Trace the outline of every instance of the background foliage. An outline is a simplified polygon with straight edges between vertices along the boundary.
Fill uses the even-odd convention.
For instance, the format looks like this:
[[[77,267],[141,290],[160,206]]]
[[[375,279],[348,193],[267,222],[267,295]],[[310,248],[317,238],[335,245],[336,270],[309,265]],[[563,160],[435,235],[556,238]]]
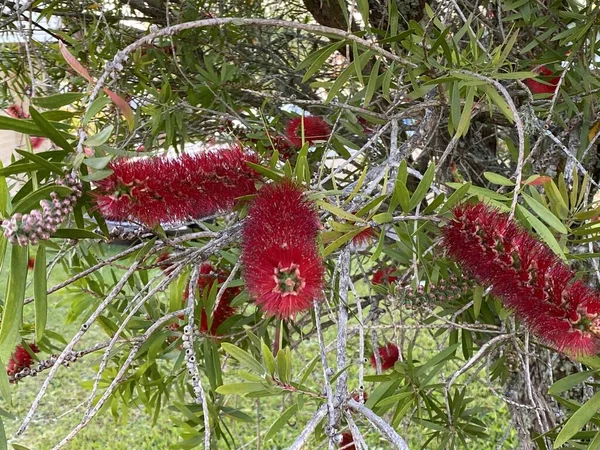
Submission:
[[[65,435],[87,426],[93,404],[103,402],[99,420],[107,421],[100,442],[140,414],[162,430],[174,425],[173,448],[191,448],[204,446],[208,422],[211,448],[288,448],[328,399],[322,387],[349,377],[334,428],[326,418],[296,448],[335,448],[339,434],[356,425],[370,448],[391,448],[364,416],[345,407],[350,393],[367,392],[366,405],[408,441],[410,448],[600,448],[594,360],[574,361],[538,343],[517,320],[480,286],[467,285],[458,293],[448,288],[461,273],[440,247],[440,227],[456,203],[474,197],[507,211],[578,271],[578,276],[595,286],[600,282],[596,193],[598,174],[598,5],[571,1],[465,1],[413,2],[401,0],[272,2],[262,1],[137,1],[120,2],[5,2],[0,29],[13,32],[20,42],[1,46],[2,102],[6,108],[25,98],[31,119],[0,118],[0,128],[48,138],[52,148],[34,154],[26,141],[0,173],[0,214],[28,211],[55,189],[55,177],[72,170],[81,175],[86,193],[55,238],[27,251],[39,260],[44,252],[48,266],[28,273],[24,292],[26,252],[0,240],[2,275],[10,288],[3,292],[3,328],[18,330],[20,338],[41,348],[36,357],[52,366],[58,355],[76,360],[52,377],[40,411],[58,422],[31,428],[11,444],[16,448],[71,444],[71,448],[94,448]],[[327,266],[327,300],[316,310],[285,322],[263,315],[242,292],[234,302],[240,308],[219,340],[203,335],[196,340],[195,353],[209,409],[195,403],[182,352],[178,313],[194,264],[207,260],[227,271],[238,270],[238,226],[246,209],[193,224],[196,231],[216,233],[173,240],[163,229],[109,230],[89,194],[113,157],[155,156],[169,150],[180,153],[190,143],[207,145],[238,143],[257,152],[267,181],[289,176],[305,183],[325,225],[320,239]],[[287,159],[278,158],[276,138],[283,135],[286,123],[301,112],[323,117],[334,128],[330,138]],[[4,427],[14,432],[48,374],[46,369],[35,378],[26,377],[13,387],[0,376]],[[68,377],[80,372],[83,392],[61,436],[45,436],[65,418],[43,406],[50,396],[73,389]],[[401,361],[380,375],[367,362],[374,348],[393,341],[401,348]],[[155,259],[166,250],[182,255],[173,262],[180,272],[163,273]],[[371,283],[374,272],[389,267],[398,279],[392,284]],[[15,347],[0,331],[0,354],[5,362]],[[365,245],[352,240],[368,227],[373,232]],[[45,29],[55,40],[37,41],[30,34]],[[42,19],[59,16],[61,26],[48,30]],[[347,355],[347,364],[339,367],[338,347]],[[212,18],[202,27],[177,26]],[[166,436],[147,431],[154,445]],[[149,34],[170,26],[176,27],[154,38]],[[554,75],[538,76],[542,64]],[[238,271],[230,285],[242,286]],[[112,245],[126,239],[127,249]],[[241,18],[220,24],[218,18]]]

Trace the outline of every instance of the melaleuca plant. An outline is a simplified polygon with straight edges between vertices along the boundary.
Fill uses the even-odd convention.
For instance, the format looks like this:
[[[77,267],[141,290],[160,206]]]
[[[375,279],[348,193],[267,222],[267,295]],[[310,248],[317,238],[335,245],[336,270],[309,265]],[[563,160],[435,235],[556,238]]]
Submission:
[[[56,4],[7,4],[1,22],[24,45],[0,47],[2,66],[11,81],[1,93],[1,130],[16,132],[0,172],[0,268],[4,290],[0,295],[0,444],[40,448],[123,448],[423,449],[596,448],[600,439],[597,421],[600,318],[598,255],[597,73],[594,65],[598,30],[595,5],[568,3],[445,3],[360,2],[344,11],[345,2],[215,2],[154,4],[139,2],[83,5],[69,0]],[[28,13],[61,17],[60,30],[49,28]],[[49,40],[33,39],[32,26],[49,32]]]

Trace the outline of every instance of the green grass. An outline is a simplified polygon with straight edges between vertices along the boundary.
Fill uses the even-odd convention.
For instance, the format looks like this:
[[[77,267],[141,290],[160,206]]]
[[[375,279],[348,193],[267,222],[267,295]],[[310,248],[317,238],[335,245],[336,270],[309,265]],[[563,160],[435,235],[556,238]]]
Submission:
[[[101,353],[86,357],[67,368],[61,368],[46,395],[30,427],[22,437],[9,440],[35,450],[49,450],[64,437],[81,419],[89,392],[81,385],[93,379]],[[153,426],[142,405],[131,407],[126,418],[114,418],[108,408],[80,432],[66,448],[89,450],[101,449],[124,450],[165,449],[181,440],[177,431],[168,417],[174,413],[164,408],[157,424]],[[228,422],[229,426],[239,445],[250,443],[246,448],[255,449],[259,447],[254,441],[258,425],[263,434],[291,403],[289,396],[264,398],[257,400],[240,397],[230,397],[229,406],[239,407],[253,418],[257,418],[257,407],[260,412],[260,417],[257,423]],[[489,426],[490,440],[473,442],[473,448],[480,450],[495,450],[509,424],[508,412],[500,400],[491,395],[487,387],[477,377],[469,387],[470,396],[476,398],[476,406],[486,407],[486,411],[478,414]],[[4,407],[17,417],[16,421],[5,420],[7,435],[12,436],[36,395],[45,377],[46,372],[39,376],[23,380],[13,387],[13,405]],[[76,333],[78,320],[71,324],[66,322],[70,309],[70,300],[62,290],[49,297],[49,329],[62,334],[68,341]],[[299,413],[296,421],[290,421],[271,442],[261,444],[260,449],[283,449],[293,441],[315,409],[312,401]],[[318,352],[318,343],[316,339],[304,341],[298,352],[294,353],[294,373],[298,373]],[[407,428],[398,430],[408,441],[412,450],[420,449],[424,441],[422,429],[410,423]],[[419,341],[420,355],[423,360],[437,353],[436,342],[431,336],[424,334]],[[373,450],[390,448],[367,424],[359,423],[362,431],[367,433],[367,442]],[[88,331],[84,340],[77,348],[82,349],[94,343],[106,340],[107,336],[97,325]],[[50,287],[65,279],[66,275],[58,265],[49,283]],[[322,374],[318,364],[314,373],[309,379],[317,390],[321,386]],[[350,388],[355,389],[358,383],[357,368],[354,364],[350,369]],[[357,360],[358,340],[354,338],[349,342],[350,358]],[[335,340],[336,329],[332,327],[325,331],[326,343]],[[514,433],[505,444],[504,449],[517,448]],[[32,305],[26,308],[26,320],[32,320]],[[468,373],[458,381],[465,382],[472,373]],[[309,448],[327,448],[326,443]],[[330,353],[330,363],[334,363],[334,354]],[[0,277],[0,283],[6,277],[4,272]],[[229,381],[238,381],[234,374]],[[367,368],[364,373],[371,374],[371,370]]]

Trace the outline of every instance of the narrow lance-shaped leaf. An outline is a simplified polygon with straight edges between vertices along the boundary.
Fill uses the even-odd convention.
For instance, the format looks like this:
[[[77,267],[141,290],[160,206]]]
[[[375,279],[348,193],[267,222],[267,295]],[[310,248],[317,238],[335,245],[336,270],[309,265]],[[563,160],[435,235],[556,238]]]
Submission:
[[[295,403],[287,409],[272,425],[268,431],[264,438],[264,442],[266,442],[273,438],[286,424],[290,418],[296,414],[298,410],[298,405]]]
[[[34,269],[34,296],[35,318],[35,329],[36,341],[41,340],[44,334],[47,321],[47,284],[46,261],[46,249],[44,245],[39,245],[35,258]]]
[[[5,304],[0,326],[0,359],[3,361],[8,361],[17,343],[19,335],[19,329],[21,325],[24,300],[27,277],[22,275],[27,273],[28,255],[28,246],[23,246],[13,245],[11,251],[11,268],[8,279]]]
[[[555,440],[555,449],[563,445],[585,426],[600,408],[600,391],[599,391],[580,407],[567,421]]]

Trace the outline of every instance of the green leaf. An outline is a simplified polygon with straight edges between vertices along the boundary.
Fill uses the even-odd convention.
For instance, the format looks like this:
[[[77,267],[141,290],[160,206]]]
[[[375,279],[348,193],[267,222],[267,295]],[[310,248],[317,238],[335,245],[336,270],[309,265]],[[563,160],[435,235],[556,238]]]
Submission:
[[[233,383],[220,386],[216,389],[217,393],[225,395],[240,395],[252,392],[258,392],[267,390],[265,386],[261,383],[253,382],[241,382],[239,383]]]
[[[86,166],[90,167],[97,170],[104,169],[113,158],[112,156],[104,156],[106,157],[88,158],[84,159],[83,162]]]
[[[557,240],[545,225],[530,212],[525,208],[520,205],[517,205],[517,209],[524,215],[532,227],[534,227],[537,232],[540,236],[557,255],[564,261],[566,261],[566,258]]]
[[[554,447],[557,448],[564,444],[585,426],[600,408],[600,391],[597,392],[576,411],[567,421],[555,440]]]
[[[424,374],[432,367],[439,364],[443,362],[447,359],[450,359],[454,357],[455,350],[460,346],[459,342],[450,346],[435,356],[429,359],[426,363],[419,367],[415,374],[417,376]]]
[[[237,360],[244,366],[253,371],[261,375],[265,373],[265,368],[254,357],[244,350],[237,347],[229,343],[223,343],[222,348],[230,355]]]
[[[320,70],[325,62],[330,56],[332,53],[344,45],[346,43],[343,41],[338,41],[324,48],[317,51],[310,55],[297,66],[296,71],[302,70],[310,64],[309,68],[303,77],[302,82],[305,83],[313,75],[319,70]]]
[[[492,183],[497,185],[506,186],[514,186],[515,184],[514,182],[507,178],[501,175],[491,172],[484,172],[483,174],[486,179]]]
[[[568,234],[569,232],[562,222],[550,211],[543,205],[536,200],[525,193],[522,193],[521,195],[532,210],[546,223],[557,231],[562,234]]]
[[[46,249],[44,245],[39,245],[36,254],[33,273],[34,279],[33,285],[34,289],[35,328],[36,341],[40,341],[43,337],[47,321],[47,284],[46,261]]]
[[[37,106],[46,109],[53,109],[68,105],[73,103],[79,100],[87,95],[87,94],[75,92],[69,92],[67,93],[58,94],[45,97],[35,97],[31,98],[32,103]]]
[[[257,164],[247,162],[247,165],[256,171],[270,179],[274,181],[281,181],[284,177],[279,173],[275,171]]]
[[[454,206],[459,203],[471,188],[471,182],[467,182],[461,186],[452,193],[440,210],[440,214],[445,212],[449,210]]]
[[[407,188],[404,182],[400,180],[397,180],[392,197],[390,204],[390,208],[389,212],[393,212],[399,203],[403,213],[407,214],[410,210],[409,208],[410,204],[410,193]]]
[[[18,444],[12,443],[11,445],[13,446],[14,450],[30,450],[30,449],[24,446]]]
[[[60,147],[69,152],[73,152],[74,151],[72,146],[57,129],[34,108],[30,106],[29,111],[30,115],[33,120],[38,126],[45,136],[47,137]]]
[[[504,201],[508,200],[506,196],[498,193],[489,189],[471,185],[469,189],[469,192],[476,195],[480,197],[486,198],[494,200]],[[457,189],[464,185],[463,183],[447,182],[446,184],[451,187]]]
[[[15,151],[26,159],[44,168],[46,168],[52,172],[61,175],[65,174],[60,166],[56,164],[49,162],[48,160],[41,156],[43,154],[36,154],[29,151],[17,149]]]
[[[386,213],[382,213],[374,215],[372,219],[375,223],[380,224],[382,224],[392,222],[393,218],[392,214],[388,212],[384,212]]]
[[[19,338],[19,330],[21,325],[24,300],[27,277],[23,274],[27,274],[28,256],[28,246],[23,246],[13,245],[11,249],[11,268],[8,277],[5,305],[0,325],[0,360],[4,361],[8,361],[12,354]]]
[[[272,425],[264,437],[264,442],[267,442],[275,436],[283,426],[285,426],[290,418],[296,414],[298,410],[298,405],[295,403],[285,411],[279,417]]]
[[[412,392],[402,392],[383,399],[378,402],[376,406],[379,407],[383,407],[388,406],[397,402],[398,401],[405,399],[414,395],[414,392],[410,391]]]
[[[98,181],[106,178],[111,175],[112,175],[113,171],[109,169],[102,169],[104,170],[99,170],[95,171],[89,175],[85,176],[81,176],[81,179],[85,181]]]
[[[53,238],[70,239],[100,239],[105,240],[104,236],[101,235],[88,230],[75,228],[60,228],[54,233]]]
[[[484,289],[483,286],[477,286],[473,291],[473,300],[474,314],[474,318],[477,319],[479,315],[481,308]]]
[[[4,176],[0,176],[0,216],[5,217],[9,209],[9,202],[10,200],[8,187],[6,182],[6,178]],[[0,160],[0,170],[3,169],[3,165]],[[1,268],[1,262],[0,265]]]
[[[3,233],[0,233],[0,272],[1,274],[4,266],[6,252],[8,245],[8,239],[5,237]]]
[[[568,209],[567,205],[554,181],[550,180],[549,182],[544,185],[544,189],[550,201],[550,205],[553,210],[558,217],[563,220],[566,220],[568,216]]]
[[[32,135],[41,135],[41,130],[36,124],[29,120],[17,119],[5,116],[0,116],[0,129],[5,130],[10,130],[25,134]]]
[[[15,206],[13,213],[19,213],[23,214],[39,207],[40,201],[45,199],[49,199],[52,192],[56,192],[60,197],[69,195],[73,192],[71,189],[65,186],[49,185],[36,190],[25,197]]]
[[[106,127],[98,133],[93,136],[89,137],[84,141],[84,145],[91,147],[96,147],[101,145],[105,143],[109,138],[113,132],[114,126],[111,124]]]
[[[280,381],[284,383],[288,383],[289,381],[287,378],[288,369],[285,350],[280,349],[277,354],[276,358],[277,366],[277,370]]]
[[[325,101],[325,105],[326,104],[330,103],[344,86],[352,74],[356,70],[361,70],[371,57],[373,54],[373,50],[366,51],[353,61],[336,79],[331,88]]]
[[[475,92],[476,90],[474,86],[469,86],[467,92],[466,97],[463,108],[459,123],[458,124],[456,132],[457,137],[465,135],[468,129],[470,124],[473,105]]]
[[[423,214],[427,215],[432,213],[443,203],[445,199],[445,195],[443,194],[438,194],[427,206],[423,211]]]
[[[590,443],[586,450],[600,450],[600,431],[599,431],[594,438]]]
[[[577,385],[581,384],[598,371],[596,370],[592,371],[584,371],[575,373],[567,376],[555,382],[549,389],[548,394],[555,395],[561,393],[570,389]]]
[[[5,364],[0,359],[0,392],[4,400],[8,403],[12,403],[12,395],[9,378],[7,373]]]
[[[95,99],[92,104],[88,109],[84,117],[83,121],[83,125],[87,125],[90,120],[100,111],[108,104],[112,102],[108,97],[102,96]]]
[[[4,426],[3,420],[1,418],[0,420],[0,450],[7,450],[8,448],[8,443]]]
[[[359,217],[347,212],[340,208],[325,201],[317,200],[317,205],[333,214],[337,217],[354,222],[362,220]]]
[[[375,64],[373,65],[365,93],[363,104],[363,108],[367,108],[374,95],[377,84],[379,72],[380,64],[381,63],[380,59],[376,59]]]
[[[427,169],[414,192],[410,200],[409,211],[413,210],[425,197],[433,181],[435,172],[435,164],[432,162]]]
[[[276,365],[275,359],[269,347],[263,341],[261,344],[263,359],[264,363],[272,377],[275,373]]]
[[[362,227],[349,232],[336,239],[323,250],[323,257],[327,256],[336,250],[349,241],[361,232],[369,228],[370,227]]]
[[[506,101],[503,96],[499,94],[493,86],[487,85],[483,88],[490,99],[500,110],[503,114],[511,123],[514,122],[514,117],[513,112]]]

